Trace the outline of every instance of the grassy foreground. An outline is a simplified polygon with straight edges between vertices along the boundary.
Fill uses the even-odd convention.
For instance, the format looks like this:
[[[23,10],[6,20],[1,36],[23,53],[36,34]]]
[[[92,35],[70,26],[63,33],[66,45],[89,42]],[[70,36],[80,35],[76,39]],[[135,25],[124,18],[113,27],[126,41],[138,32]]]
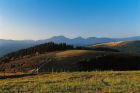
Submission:
[[[29,76],[20,78],[6,79],[1,79],[0,82],[0,93],[140,93],[140,71],[126,71],[122,72],[112,71],[105,71],[103,72],[96,71],[92,72],[64,72],[60,73],[42,74],[33,76]]]

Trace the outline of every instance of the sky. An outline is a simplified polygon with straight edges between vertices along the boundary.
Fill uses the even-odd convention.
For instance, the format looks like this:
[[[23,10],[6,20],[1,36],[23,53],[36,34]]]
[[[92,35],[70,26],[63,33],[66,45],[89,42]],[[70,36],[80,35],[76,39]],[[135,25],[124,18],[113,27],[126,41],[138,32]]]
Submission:
[[[140,36],[140,0],[0,0],[0,39],[16,39],[14,40],[31,39],[35,40],[42,39],[46,39],[55,36],[63,35],[70,38],[81,36],[85,38],[90,37],[105,37],[118,38],[123,37]]]

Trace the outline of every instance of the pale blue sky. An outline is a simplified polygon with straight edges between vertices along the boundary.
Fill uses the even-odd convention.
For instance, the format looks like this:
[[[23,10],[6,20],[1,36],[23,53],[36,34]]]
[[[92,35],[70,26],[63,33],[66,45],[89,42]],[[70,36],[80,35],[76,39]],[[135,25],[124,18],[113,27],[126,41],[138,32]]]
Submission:
[[[41,39],[45,39],[54,36],[63,35],[67,37],[73,38],[78,36],[87,37],[115,37],[113,38],[119,37],[140,36],[140,0],[0,0],[0,38],[3,39],[36,39],[34,40]]]

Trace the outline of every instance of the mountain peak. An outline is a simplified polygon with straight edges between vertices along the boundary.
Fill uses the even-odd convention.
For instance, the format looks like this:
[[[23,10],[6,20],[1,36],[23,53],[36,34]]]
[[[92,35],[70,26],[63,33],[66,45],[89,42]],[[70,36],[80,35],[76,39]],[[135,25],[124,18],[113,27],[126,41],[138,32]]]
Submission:
[[[84,38],[80,36],[73,39],[82,39],[83,41]]]
[[[68,38],[64,36],[53,36],[55,37],[51,37],[54,38]]]
[[[0,55],[3,55],[7,53],[15,51],[19,49],[30,47],[38,44],[41,44],[49,42],[61,43],[65,43],[73,45],[78,46],[90,45],[100,43],[110,42],[123,41],[129,41],[140,40],[140,36],[133,37],[123,38],[105,38],[99,37],[101,38],[92,37],[86,38],[86,39],[80,36],[72,39],[66,37],[62,35],[58,36],[55,36],[48,39],[42,40],[33,41],[31,40],[8,40],[0,39]]]

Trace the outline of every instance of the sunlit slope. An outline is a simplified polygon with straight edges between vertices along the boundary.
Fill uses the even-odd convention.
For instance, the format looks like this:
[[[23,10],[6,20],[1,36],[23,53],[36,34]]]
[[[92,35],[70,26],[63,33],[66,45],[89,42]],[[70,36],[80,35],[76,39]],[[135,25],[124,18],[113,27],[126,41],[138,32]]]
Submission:
[[[107,47],[114,48],[120,50],[120,52],[124,52],[135,53],[140,53],[140,41],[120,41],[118,42],[111,42],[98,44],[90,46],[90,47],[94,48],[101,47]]]

